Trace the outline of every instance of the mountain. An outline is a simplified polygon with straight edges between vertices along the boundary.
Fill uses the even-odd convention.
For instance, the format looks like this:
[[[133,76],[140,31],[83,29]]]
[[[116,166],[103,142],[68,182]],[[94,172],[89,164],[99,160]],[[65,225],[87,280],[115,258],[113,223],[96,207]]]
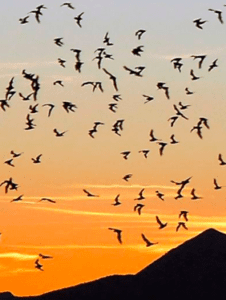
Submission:
[[[143,299],[146,298],[151,300],[180,299],[186,300],[221,299],[226,299],[226,234],[220,232],[214,229],[209,229],[187,241],[176,248],[171,250],[163,256],[136,274],[134,275],[119,275],[109,276],[92,282],[81,284],[77,286],[51,292],[35,297],[15,297],[8,293],[8,298],[2,298],[0,293],[0,299],[19,300],[61,300],[65,299],[70,300],[86,300],[90,299],[107,300]]]

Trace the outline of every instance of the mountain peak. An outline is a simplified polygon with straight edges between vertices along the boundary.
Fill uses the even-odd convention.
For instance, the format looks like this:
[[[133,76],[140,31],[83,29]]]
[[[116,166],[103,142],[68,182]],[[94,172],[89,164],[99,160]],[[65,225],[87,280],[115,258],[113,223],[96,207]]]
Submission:
[[[8,292],[4,292],[0,293],[0,299],[3,300],[9,300],[14,299],[14,298],[13,294],[7,291]]]
[[[155,267],[160,268],[166,268],[166,264],[170,268],[175,269],[177,264],[186,267],[186,271],[192,266],[191,262],[193,261],[193,263],[200,266],[203,264],[202,268],[204,268],[211,263],[214,264],[218,261],[226,258],[226,234],[223,233],[215,229],[211,228],[201,233],[180,245],[176,248],[172,249],[160,258],[139,272],[138,274],[152,273]]]
[[[133,300],[146,298],[151,299],[163,300],[170,298],[177,300],[183,298],[183,300],[218,299],[222,299],[226,292],[226,234],[211,228],[192,238],[176,248],[171,250],[163,256],[135,275],[131,275],[111,276],[94,281],[69,288],[52,292],[32,298],[35,300],[50,300],[79,299],[88,300],[92,299],[107,300],[112,300],[116,299],[121,300],[128,299]],[[9,292],[8,298],[3,298],[0,293],[0,299],[4,299],[11,300],[15,299]],[[21,300],[30,300],[31,298],[18,298]]]

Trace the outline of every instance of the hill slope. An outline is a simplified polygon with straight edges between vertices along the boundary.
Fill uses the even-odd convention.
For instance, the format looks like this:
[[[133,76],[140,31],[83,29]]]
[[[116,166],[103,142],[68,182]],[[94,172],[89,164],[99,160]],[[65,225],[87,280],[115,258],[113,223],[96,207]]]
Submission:
[[[209,229],[172,250],[139,272],[135,275],[127,275],[123,276],[117,275],[107,277],[91,282],[33,297],[15,297],[10,294],[5,294],[6,298],[2,298],[0,293],[0,299],[18,299],[23,300],[27,299],[38,300],[53,300],[73,299],[80,300],[97,299],[102,300],[140,299],[144,298],[158,300],[169,298],[174,299],[225,299],[226,291],[226,235],[214,229]]]

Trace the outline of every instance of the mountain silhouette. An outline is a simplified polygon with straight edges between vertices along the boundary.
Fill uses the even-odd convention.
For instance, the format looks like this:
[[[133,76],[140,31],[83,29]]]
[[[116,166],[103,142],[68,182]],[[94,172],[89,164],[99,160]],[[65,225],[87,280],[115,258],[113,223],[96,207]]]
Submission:
[[[136,274],[134,275],[116,275],[110,276],[91,282],[78,285],[74,287],[66,288],[41,295],[33,297],[16,297],[9,293],[4,293],[0,294],[0,299],[15,300],[13,299],[24,300],[61,300],[65,299],[82,300],[94,299],[103,300],[148,299],[152,300],[179,299],[191,300],[216,299],[226,299],[226,234],[220,232],[214,229],[209,229],[184,243],[176,248],[171,250],[160,258]]]

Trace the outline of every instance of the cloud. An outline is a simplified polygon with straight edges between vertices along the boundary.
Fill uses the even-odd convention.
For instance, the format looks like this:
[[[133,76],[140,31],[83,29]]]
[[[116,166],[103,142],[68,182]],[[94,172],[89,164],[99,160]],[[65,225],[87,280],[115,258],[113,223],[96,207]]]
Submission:
[[[0,258],[10,258],[18,260],[32,260],[37,259],[37,255],[25,254],[14,252],[10,252],[6,253],[0,253]]]
[[[155,188],[172,189],[177,189],[179,188],[174,186],[156,185],[142,185],[136,184],[128,186],[129,185],[114,184],[104,185],[87,184],[79,185],[72,185],[68,187],[79,188],[84,188],[84,186],[88,188],[99,188],[106,189],[123,188],[129,189],[146,188]]]
[[[31,208],[33,209],[41,210],[45,211],[49,211],[59,213],[75,215],[93,216],[104,217],[112,217],[129,218],[135,218],[135,219],[139,217],[137,214],[131,213],[118,213],[100,212],[82,211],[67,209],[54,208],[44,207],[33,207]],[[150,217],[150,214],[145,214],[144,212],[143,217]],[[32,207],[27,207],[25,208],[30,208]]]

